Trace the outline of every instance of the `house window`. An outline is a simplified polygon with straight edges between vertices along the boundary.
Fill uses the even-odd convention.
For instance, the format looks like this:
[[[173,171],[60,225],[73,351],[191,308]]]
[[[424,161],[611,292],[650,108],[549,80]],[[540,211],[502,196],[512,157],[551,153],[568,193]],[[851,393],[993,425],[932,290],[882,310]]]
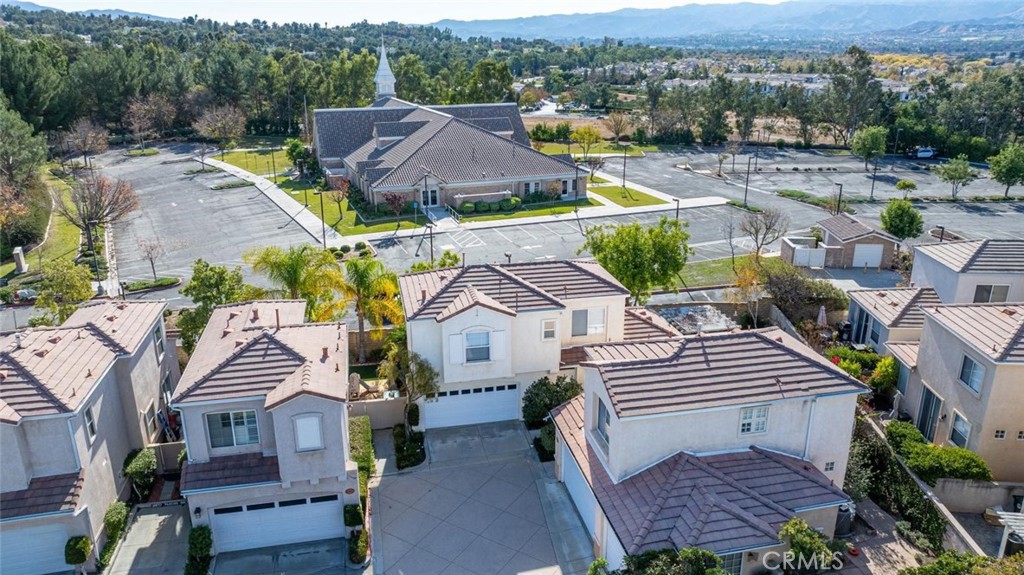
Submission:
[[[910,369],[905,365],[899,362],[899,374],[897,384],[897,390],[901,393],[905,395],[910,374]]]
[[[321,419],[321,415],[317,414],[296,416],[294,419],[296,451],[310,451],[323,449],[323,443]]]
[[[465,355],[467,363],[474,362],[489,361],[491,356],[490,351],[490,332],[471,332],[465,334]]]
[[[96,436],[96,425],[91,405],[85,409],[84,414],[84,418],[85,426],[90,440]]]
[[[1019,431],[1017,437],[1018,440],[1024,440],[1024,431]]]
[[[731,575],[739,575],[742,573],[743,559],[743,552],[735,553],[723,555],[720,556],[721,560],[721,569],[730,574]]]
[[[557,320],[553,319],[542,320],[542,340],[547,341],[556,339],[557,335]]]
[[[609,444],[610,413],[602,400],[598,397],[597,404],[597,419],[595,427],[595,430],[599,436],[603,439],[606,445]]]
[[[154,347],[157,355],[158,361],[163,359],[165,349],[164,346],[164,340],[162,328],[162,325],[158,324],[153,330]]]
[[[981,384],[984,377],[984,367],[965,354],[962,364],[959,377],[960,381],[974,391],[980,393]]]
[[[741,410],[741,415],[740,434],[747,434],[764,433],[767,429],[767,422],[769,409],[766,405],[761,407],[747,408]]]
[[[541,191],[541,182],[534,182],[533,185],[533,192],[537,193]]]
[[[215,448],[250,445],[259,443],[259,433],[255,410],[239,411],[207,414],[207,420],[211,447]]]
[[[593,308],[582,310],[574,310],[572,314],[572,337],[600,334],[605,333],[605,312],[604,308]]]
[[[561,183],[561,193],[563,196],[568,194],[570,187],[569,180],[562,180]]]
[[[1002,440],[1006,438],[1006,430],[996,430],[994,434],[994,438],[1000,440]]]
[[[974,303],[995,303],[1007,301],[1009,285],[978,285],[975,290]]]
[[[578,183],[579,183],[578,179],[574,179],[570,182],[572,182],[571,186],[571,190],[574,192],[578,192]]]
[[[871,319],[871,326],[870,330],[869,341],[877,346],[880,340],[880,336],[881,324],[877,320]]]
[[[826,462],[824,466],[824,471],[827,472],[833,472],[835,469],[835,462]]]
[[[970,423],[958,413],[954,412],[954,419],[950,435],[950,441],[954,444],[960,447],[966,447],[967,442],[970,434]]]
[[[145,413],[145,425],[149,437],[152,438],[157,434],[157,421],[155,405],[151,403]]]
[[[170,404],[173,392],[173,388],[171,380],[171,374],[169,373],[165,375],[161,385],[161,389],[163,394],[165,403]]]

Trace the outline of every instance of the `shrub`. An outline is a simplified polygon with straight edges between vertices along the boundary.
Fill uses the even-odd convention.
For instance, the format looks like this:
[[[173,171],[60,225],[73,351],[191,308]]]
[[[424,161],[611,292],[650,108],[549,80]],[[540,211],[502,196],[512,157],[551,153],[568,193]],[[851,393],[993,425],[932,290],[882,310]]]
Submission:
[[[92,541],[87,536],[76,536],[68,539],[65,548],[65,562],[70,565],[80,565],[86,562],[93,549]]]
[[[107,537],[115,539],[119,538],[123,533],[126,526],[129,513],[129,508],[124,502],[116,501],[108,507],[103,519],[104,529]]]
[[[0,288],[0,303],[7,304],[13,303],[15,291],[16,291],[14,287],[10,286],[4,286]]]
[[[507,198],[499,201],[499,206],[502,211],[509,211],[513,208],[513,204],[511,198]]]
[[[156,478],[157,463],[155,453],[151,448],[130,452],[124,463],[123,475],[131,481],[136,494],[140,500],[145,500],[148,496]]]
[[[357,464],[359,480],[359,489],[361,498],[366,498],[366,487],[369,477],[374,472],[375,462],[375,457],[372,440],[372,429],[368,416],[356,416],[349,418],[350,455]]]
[[[182,448],[178,455],[177,461],[180,468],[188,458],[187,448]]]
[[[348,545],[349,561],[354,564],[362,564],[366,559],[368,548],[368,533],[365,529],[360,531],[355,541],[350,540]]]
[[[896,387],[899,377],[900,368],[896,360],[892,357],[887,356],[880,359],[873,372],[869,381],[869,384],[876,393],[883,394],[887,394],[893,391]]]
[[[407,421],[410,426],[415,427],[419,425],[420,419],[420,409],[419,404],[415,403],[410,403],[408,407],[407,416]]]
[[[490,202],[489,204],[489,208],[491,212],[498,212],[501,210],[501,206],[500,202]]]
[[[576,379],[560,375],[553,381],[548,377],[540,378],[531,384],[526,390],[523,397],[523,418],[528,428],[536,429],[542,426],[550,411],[557,406],[582,393],[582,386]]]
[[[512,208],[510,209],[519,209],[523,202],[522,198],[516,197],[513,197],[509,198],[510,202],[511,202]]]
[[[360,506],[356,504],[349,504],[344,506],[344,520],[346,527],[363,526],[363,514]]]
[[[463,213],[470,214],[475,212],[475,203],[471,201],[464,201],[458,209]]]
[[[806,521],[798,517],[794,517],[785,523],[779,531],[779,538],[789,538],[790,550],[794,553],[796,563],[801,560],[808,561],[812,557],[830,557],[826,537],[809,526]]]
[[[837,357],[842,360],[850,360],[861,364],[864,369],[874,370],[882,357],[878,354],[873,352],[858,351],[850,348],[839,346],[827,347],[824,353],[827,357],[833,358]]]
[[[192,528],[189,533],[188,542],[188,553],[190,558],[200,559],[209,557],[212,549],[212,533],[210,527],[205,525],[201,525]]]
[[[477,201],[475,204],[475,210],[480,213],[486,213],[490,211],[490,203],[483,201]]]
[[[362,258],[367,258],[372,256],[373,255],[372,251],[368,248],[363,248],[365,249],[360,250],[358,255]]]
[[[339,249],[341,253],[345,254],[349,253],[352,249],[352,247],[346,244],[341,246],[340,247]]]
[[[539,436],[540,444],[549,452],[554,453],[555,450],[556,438],[555,428],[553,423],[549,421],[541,430]]]
[[[776,140],[775,146],[778,150],[782,150],[783,149],[785,145],[785,141],[781,138]]]
[[[912,424],[907,422],[893,421],[888,424],[885,429],[886,440],[898,454],[905,456],[910,444],[925,444],[926,440],[922,433]]]
[[[990,560],[968,553],[960,553],[952,550],[943,552],[934,562],[921,566],[899,570],[898,575],[967,575],[976,573],[978,569],[986,564]]]
[[[991,471],[987,464],[976,454],[969,450],[954,446],[939,446],[921,443],[904,446],[906,463],[921,479],[930,485],[934,485],[941,478],[949,478],[987,481],[992,479]]]
[[[839,360],[838,367],[847,373],[852,377],[860,379],[863,369],[861,364],[852,360]]]
[[[395,447],[397,468],[401,469],[418,465],[425,460],[425,451],[423,445],[423,432],[411,432],[406,437],[406,429],[404,424],[397,424],[392,430]]]
[[[354,249],[357,251],[361,251],[367,248],[367,244],[363,241],[359,241],[354,244]]]

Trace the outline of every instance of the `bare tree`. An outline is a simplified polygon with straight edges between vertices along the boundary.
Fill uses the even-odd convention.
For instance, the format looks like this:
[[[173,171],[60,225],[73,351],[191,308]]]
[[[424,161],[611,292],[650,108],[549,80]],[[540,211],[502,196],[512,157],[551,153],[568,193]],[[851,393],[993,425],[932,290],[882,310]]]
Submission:
[[[586,163],[590,172],[592,177],[598,171],[603,168],[605,162],[604,158],[600,157],[594,157],[592,158],[588,158],[585,163]]]
[[[349,196],[350,186],[350,181],[346,178],[344,178],[339,181],[331,185],[331,187],[326,193],[328,198],[332,201],[336,203],[340,213],[339,221],[344,218],[343,203]]]
[[[629,117],[621,112],[611,112],[604,122],[605,127],[613,134],[615,141],[615,145],[619,144],[620,138],[628,132],[630,125]]]
[[[731,266],[734,273],[737,273],[736,262],[736,252],[734,240],[735,239],[736,229],[735,220],[731,212],[721,226],[721,230],[729,245],[731,256]]]
[[[108,149],[109,131],[102,126],[82,117],[73,124],[68,134],[68,142],[75,151],[82,155],[86,168],[91,166],[89,155],[100,153]]]
[[[717,156],[718,166],[717,176],[721,177],[723,176],[722,170],[722,166],[727,159],[729,158],[729,154],[722,152]]]
[[[740,231],[752,239],[755,248],[754,255],[755,259],[759,259],[762,250],[765,246],[778,240],[787,232],[789,224],[789,218],[780,209],[772,207],[759,212],[751,212],[746,214],[740,223]]]
[[[169,99],[162,95],[152,94],[144,98],[133,99],[129,104],[126,116],[126,120],[129,128],[135,136],[139,143],[140,149],[144,148],[145,136],[158,135],[169,128],[175,114],[175,108]]]
[[[155,261],[165,254],[164,248],[158,239],[150,240],[140,239],[137,244],[140,252],[146,260],[150,263],[154,281],[158,280],[155,268]]]
[[[201,142],[196,149],[196,153],[199,157],[202,165],[202,169],[206,170],[205,160],[212,151],[212,146],[205,142]]]
[[[742,148],[741,143],[737,141],[734,141],[729,143],[726,147],[726,152],[731,156],[732,160],[732,164],[731,171],[735,174],[735,165],[736,157]]]
[[[90,232],[93,226],[103,226],[118,220],[138,207],[138,198],[130,184],[123,180],[113,181],[103,175],[80,179],[72,190],[70,204],[66,203],[58,190],[50,190],[55,209],[71,223],[87,234],[88,250],[94,250],[93,239]]]
[[[244,135],[246,118],[239,109],[231,105],[209,108],[193,125],[193,129],[202,136],[217,141],[220,147],[222,156],[226,149],[232,147],[234,140]]]
[[[847,211],[848,203],[842,199],[841,188],[834,186],[830,193],[828,205],[828,210],[831,215],[837,215],[841,213],[845,213]]]

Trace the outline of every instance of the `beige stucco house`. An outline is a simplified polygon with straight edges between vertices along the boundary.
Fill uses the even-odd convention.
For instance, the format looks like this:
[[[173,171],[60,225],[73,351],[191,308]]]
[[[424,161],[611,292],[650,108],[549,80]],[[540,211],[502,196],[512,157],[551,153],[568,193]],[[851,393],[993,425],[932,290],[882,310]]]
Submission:
[[[851,325],[850,341],[856,343],[869,345],[878,352],[884,354],[886,342],[919,341],[924,324],[924,315],[921,306],[941,303],[935,290],[927,287],[909,287],[903,288],[869,289],[851,290],[847,292],[850,300],[848,319]]]
[[[128,453],[160,440],[164,431],[161,420],[166,406],[165,393],[172,389],[178,378],[176,357],[167,344],[163,328],[164,302],[130,302],[112,301],[82,306],[61,327],[32,329],[0,337],[0,571],[5,575],[36,575],[71,570],[64,562],[64,548],[69,536],[87,536],[93,543],[93,554],[86,566],[92,565],[105,539],[103,516],[111,502],[127,498],[130,487],[120,471]]]
[[[216,308],[174,393],[171,406],[181,414],[188,456],[182,472],[181,492],[187,499],[194,525],[211,525],[215,553],[341,537],[346,536],[342,506],[359,502],[356,464],[350,458],[347,402],[347,330],[344,324],[304,324],[305,301],[251,301]]]
[[[924,307],[925,325],[919,342],[889,343],[888,347],[908,375],[900,380],[901,391],[904,395],[901,410],[909,414],[927,439],[941,445],[957,445],[974,451],[988,463],[996,480],[1024,481],[1024,349],[1024,304],[992,304],[936,305]]]
[[[725,570],[735,575],[761,572],[763,553],[785,550],[777,531],[788,519],[798,516],[830,537],[834,531],[839,506],[850,501],[841,490],[846,469],[857,396],[865,387],[780,330],[770,329],[587,346],[582,364],[584,393],[551,413],[557,430],[556,468],[593,539],[597,556],[605,556],[611,567],[619,568],[625,555],[667,548],[701,547],[721,556]]]
[[[911,278],[912,285],[934,289],[943,303],[991,303],[1024,301],[1024,240],[1001,240],[990,239],[947,242],[940,242],[915,246],[913,268]]]

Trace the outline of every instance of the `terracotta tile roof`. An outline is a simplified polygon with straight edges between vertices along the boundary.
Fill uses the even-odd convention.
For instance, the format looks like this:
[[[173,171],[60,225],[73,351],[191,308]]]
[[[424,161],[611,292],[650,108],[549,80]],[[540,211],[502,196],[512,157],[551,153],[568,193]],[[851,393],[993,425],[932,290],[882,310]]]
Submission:
[[[588,354],[599,352],[608,357],[613,350],[623,358],[593,360],[584,364],[598,368],[617,415],[624,417],[683,411],[703,408],[745,404],[788,398],[845,393],[863,393],[866,388],[807,347],[776,328],[688,337],[672,342],[676,350],[669,356],[652,357],[652,350],[629,344],[598,346],[588,349]]]
[[[151,337],[154,324],[161,319],[166,304],[162,301],[109,301],[85,304],[73,313],[63,325],[68,326],[77,326],[91,323],[96,326],[124,348],[133,352]]]
[[[227,487],[280,482],[280,474],[277,457],[254,453],[213,458],[209,461],[200,463],[186,462],[183,467],[180,488],[182,493]]]
[[[553,421],[627,553],[634,554],[651,550],[674,549],[696,546],[720,553],[779,544],[778,529],[801,509],[846,503],[849,498],[808,462],[757,447],[731,453],[703,456],[681,452],[614,484],[586,439],[583,430],[583,397],[579,396],[552,411]]]
[[[479,306],[507,315],[515,316],[516,312],[485,294],[480,292],[471,285],[464,290],[435,318],[438,323],[442,322],[474,307]]]
[[[303,393],[343,402],[347,393],[347,331],[343,324],[303,324],[305,301],[280,300],[251,302],[216,308],[174,393],[173,403],[265,396],[265,408],[271,409]],[[285,321],[298,321],[293,326]]]
[[[681,333],[677,330],[666,320],[657,314],[641,307],[633,307],[625,309],[624,334],[626,340],[646,340],[655,338],[676,337],[681,337]]]
[[[925,314],[986,355],[994,361],[1001,362],[1024,362],[1024,304],[994,303],[990,304],[954,304],[924,307]]]
[[[70,512],[76,509],[84,482],[84,470],[80,472],[32,478],[27,489],[0,493],[0,519],[4,520],[47,513]]]
[[[947,267],[961,273],[967,272],[990,273],[1024,273],[1024,240],[985,239],[987,240],[948,241],[915,246],[915,252],[926,254]]]
[[[865,224],[858,219],[846,214],[840,214],[820,221],[819,220],[818,225],[832,236],[845,243],[870,235],[876,235],[894,241],[898,241],[893,237],[886,233],[875,229]]]
[[[587,261],[570,260],[551,262],[471,265],[402,275],[398,279],[406,317],[410,320],[426,317],[437,318],[470,286],[511,311],[519,312],[543,309],[564,308],[562,300],[619,295],[625,296],[629,293],[598,265]]]
[[[924,314],[920,306],[942,304],[937,294],[933,288],[908,288],[873,289],[853,290],[847,292],[850,298],[857,302],[863,308],[887,327],[894,328],[922,328],[924,323]]]
[[[917,360],[920,346],[920,342],[887,342],[885,346],[895,358],[908,367],[912,369],[917,367]]]

